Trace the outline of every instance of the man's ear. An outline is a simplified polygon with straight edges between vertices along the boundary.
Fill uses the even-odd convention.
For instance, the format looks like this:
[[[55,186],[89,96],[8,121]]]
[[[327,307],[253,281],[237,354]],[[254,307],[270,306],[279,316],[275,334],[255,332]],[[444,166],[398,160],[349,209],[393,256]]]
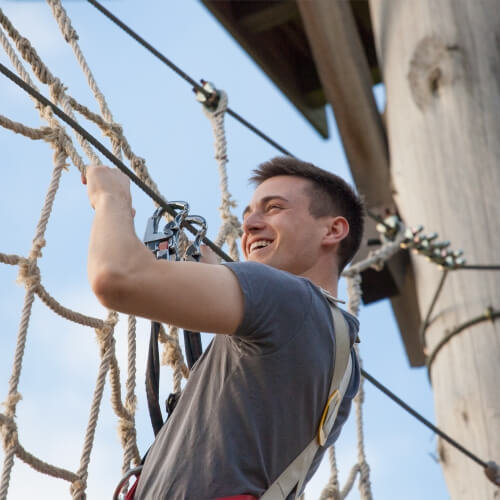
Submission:
[[[342,216],[336,216],[329,219],[328,225],[327,227],[327,231],[324,236],[323,241],[324,245],[335,245],[339,243],[346,238],[349,233],[349,224],[346,218]]]

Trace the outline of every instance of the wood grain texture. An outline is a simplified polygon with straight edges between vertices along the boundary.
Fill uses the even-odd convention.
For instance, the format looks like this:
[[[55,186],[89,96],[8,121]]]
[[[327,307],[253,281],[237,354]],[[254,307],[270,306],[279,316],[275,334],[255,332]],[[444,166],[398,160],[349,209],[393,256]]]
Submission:
[[[463,248],[469,263],[500,263],[500,11],[497,0],[418,0],[370,0],[376,42],[387,91],[387,121],[392,174],[396,202],[407,224],[424,224],[428,232],[437,231],[443,239],[452,240],[454,248]],[[432,369],[432,376],[438,425],[482,459],[500,461],[500,401],[498,384],[500,359],[500,321],[480,323],[456,336],[438,354]],[[484,312],[488,305],[500,310],[500,272],[456,271],[449,276],[427,332],[428,349],[432,349],[448,330]],[[442,467],[452,500],[499,500],[500,492],[485,476],[480,467],[448,445],[440,443],[439,448]],[[414,265],[420,308],[424,314],[431,301],[441,271],[417,256]]]
[[[372,78],[355,24],[349,3],[345,1],[333,2],[329,0],[296,0],[298,5],[325,93],[334,110],[336,121],[358,190],[362,193],[369,207],[380,206],[390,207],[392,203],[387,146],[384,128],[372,92]]]

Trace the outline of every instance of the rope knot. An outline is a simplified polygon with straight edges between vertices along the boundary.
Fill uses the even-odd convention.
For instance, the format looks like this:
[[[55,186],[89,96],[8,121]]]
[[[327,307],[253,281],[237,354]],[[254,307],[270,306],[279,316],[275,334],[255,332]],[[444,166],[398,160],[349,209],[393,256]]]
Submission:
[[[135,413],[137,406],[137,399],[135,395],[131,397],[127,398],[124,405],[126,410],[131,414],[135,414]]]
[[[13,418],[9,417],[5,417],[0,419],[0,427],[3,440],[3,445],[5,450],[15,449],[18,445],[18,437],[17,426]]]
[[[112,336],[115,326],[118,320],[118,315],[115,311],[108,313],[108,318],[104,321],[102,326],[96,330],[97,337],[100,343],[102,348],[105,349],[108,345]]]
[[[54,78],[49,87],[50,94],[52,98],[52,100],[56,103],[60,102],[60,99],[67,89],[67,87],[63,84],[59,78]]]
[[[123,128],[120,124],[113,122],[108,122],[102,125],[102,127],[103,135],[112,139],[114,138],[119,140],[123,138]]]
[[[17,281],[19,283],[23,283],[28,290],[33,291],[37,288],[41,281],[40,276],[40,271],[34,259],[27,259],[23,258],[19,263],[19,271]]]
[[[59,150],[63,152],[66,152],[70,140],[64,129],[58,124],[55,124],[51,129],[51,133],[47,135],[47,140],[51,143],[54,148]],[[47,113],[51,113],[50,107],[47,107]],[[67,170],[67,167],[64,168]]]
[[[145,165],[146,165],[145,159],[134,155],[134,156],[131,161],[131,166],[134,171],[141,179],[142,180],[146,182],[149,180],[147,174]]]
[[[42,237],[38,237],[33,240],[33,243],[32,248],[30,254],[30,259],[34,260],[38,258],[42,257],[42,249],[46,244],[46,240]]]
[[[129,442],[131,439],[135,438],[136,433],[135,429],[135,425],[133,420],[127,418],[120,418],[118,425],[118,430],[120,439],[125,443]]]
[[[16,406],[19,401],[22,400],[22,396],[20,393],[16,392],[12,394],[11,394],[7,397],[6,401],[1,404],[6,410],[7,417],[11,417],[14,415],[15,409]]]
[[[85,498],[85,496],[86,482],[82,479],[78,479],[74,481],[73,481],[70,487],[70,492],[73,498],[73,499],[77,499],[79,500]]]

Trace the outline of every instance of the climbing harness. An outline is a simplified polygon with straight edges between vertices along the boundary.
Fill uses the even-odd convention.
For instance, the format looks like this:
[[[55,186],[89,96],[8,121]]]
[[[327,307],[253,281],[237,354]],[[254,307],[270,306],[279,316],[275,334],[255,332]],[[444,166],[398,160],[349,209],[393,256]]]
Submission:
[[[189,216],[189,204],[184,201],[171,201],[168,205],[173,209],[178,211],[174,218],[165,224],[163,229],[159,229],[166,210],[162,207],[158,208],[148,220],[144,237],[144,244],[152,251],[156,258],[175,261],[184,260],[198,261],[202,255],[200,247],[207,230],[206,220],[202,217],[197,215]],[[159,368],[160,364],[158,348],[158,343],[160,328],[160,323],[152,321],[151,326],[151,331],[146,373],[146,389],[149,411],[155,436],[164,424],[159,403]],[[201,334],[197,332],[184,331],[186,355],[190,369],[202,353]],[[180,244],[182,227],[188,223],[198,226],[198,230],[193,241],[181,256]],[[167,414],[171,415],[180,394],[173,393],[169,397],[166,404]]]
[[[199,261],[201,257],[201,244],[206,233],[207,227],[206,219],[197,215],[189,215],[189,204],[184,201],[173,201],[168,203],[171,208],[178,211],[174,218],[165,224],[163,228],[159,229],[166,212],[165,208],[159,206],[148,220],[143,240],[145,245],[150,249],[157,259],[163,259],[171,261]],[[146,372],[146,392],[151,422],[155,436],[157,435],[164,423],[159,402],[160,360],[159,361],[158,342],[161,325],[157,322],[152,321]],[[201,336],[199,332],[193,332],[184,330],[186,358],[190,369],[202,354]],[[125,496],[123,500],[132,500],[142,468],[142,465],[126,472],[118,484],[113,498],[118,500],[122,491],[128,483],[131,477],[136,476],[136,481]],[[199,227],[193,240],[181,256],[181,233],[183,226],[188,223]],[[173,412],[180,396],[179,391],[170,394],[166,401],[167,420]]]
[[[348,325],[342,313],[329,294],[323,294],[329,302],[333,321],[335,336],[334,368],[329,393],[316,434],[312,440],[271,485],[261,498],[261,500],[284,500],[294,491],[294,499],[298,498],[302,491],[306,477],[316,453],[320,448],[324,447],[334,425],[340,405],[348,386],[352,372],[352,364],[350,340]]]

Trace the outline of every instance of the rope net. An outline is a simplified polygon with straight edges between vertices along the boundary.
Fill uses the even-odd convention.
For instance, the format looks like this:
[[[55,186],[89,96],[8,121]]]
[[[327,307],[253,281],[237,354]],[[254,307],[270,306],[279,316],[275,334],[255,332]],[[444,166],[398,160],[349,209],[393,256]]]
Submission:
[[[29,252],[25,255],[0,253],[0,263],[18,267],[18,280],[26,288],[8,390],[0,417],[0,426],[4,455],[0,487],[0,500],[6,500],[13,466],[16,457],[37,471],[69,482],[71,495],[74,500],[86,498],[88,471],[105,385],[108,380],[111,394],[111,407],[116,415],[123,454],[122,467],[123,473],[139,464],[141,459],[138,449],[135,422],[137,399],[135,391],[136,379],[136,319],[130,315],[127,321],[127,337],[128,349],[125,390],[121,386],[120,371],[115,348],[115,326],[118,320],[117,312],[109,311],[105,318],[91,317],[66,307],[44,287],[38,262],[46,245],[45,234],[63,172],[72,164],[84,175],[87,162],[100,162],[98,157],[90,145],[78,134],[70,135],[48,106],[44,107],[34,100],[35,108],[46,125],[33,128],[0,115],[0,126],[32,140],[40,140],[49,143],[53,150],[53,171]],[[16,421],[16,408],[22,397],[20,391],[20,379],[33,304],[36,297],[63,319],[94,329],[98,342],[100,359],[78,470],[72,471],[46,462],[32,454],[23,447]],[[0,8],[0,42],[17,73],[28,84],[37,90],[27,68],[48,88],[53,103],[60,106],[73,120],[78,115],[94,123],[110,141],[113,152],[119,158],[125,157],[135,174],[156,193],[160,194],[148,171],[144,158],[136,155],[124,135],[122,127],[116,123],[78,44],[78,36],[60,0],[47,0],[63,37],[72,49],[97,103],[100,112],[93,111],[70,95],[61,81],[52,74],[28,39],[23,37]],[[223,222],[215,242],[220,246],[227,244],[232,259],[239,260],[237,241],[241,234],[241,227],[237,217],[232,213],[235,203],[229,192],[226,166],[228,162],[224,124],[228,101],[226,93],[221,91],[215,109],[203,108],[213,130],[221,193],[220,215]],[[368,465],[365,457],[362,414],[363,386],[355,400],[358,438],[358,461],[353,467],[344,486],[340,489],[334,449],[330,448],[331,477],[321,495],[321,500],[345,498],[353,486],[358,475],[361,498],[367,500],[372,498]],[[349,311],[357,316],[361,298],[361,272],[369,267],[376,268],[398,250],[403,237],[402,233],[393,241],[387,242],[367,259],[349,268],[343,275],[348,280],[349,300]],[[162,325],[158,339],[163,346],[162,363],[173,367],[173,388],[176,393],[181,389],[182,379],[189,375],[179,342],[178,328]],[[184,234],[181,244],[186,247],[187,238]],[[75,139],[83,153],[85,160],[75,144]]]

